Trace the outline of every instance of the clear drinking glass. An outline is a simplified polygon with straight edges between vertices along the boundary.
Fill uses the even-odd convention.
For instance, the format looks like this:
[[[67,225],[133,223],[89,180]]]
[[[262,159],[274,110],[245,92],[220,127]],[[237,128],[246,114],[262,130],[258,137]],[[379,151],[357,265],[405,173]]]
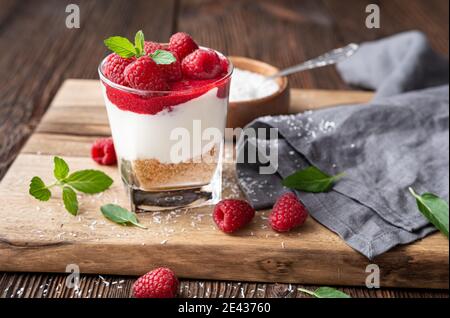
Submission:
[[[222,165],[224,134],[228,104],[229,89],[233,67],[230,61],[228,71],[224,76],[215,80],[201,81],[181,82],[182,88],[175,91],[142,91],[117,84],[109,80],[103,73],[104,59],[100,64],[98,69],[108,116],[118,160],[118,167],[128,195],[132,211],[154,211],[200,205],[207,203],[215,204],[221,199],[222,181]],[[217,52],[222,58],[226,57]]]

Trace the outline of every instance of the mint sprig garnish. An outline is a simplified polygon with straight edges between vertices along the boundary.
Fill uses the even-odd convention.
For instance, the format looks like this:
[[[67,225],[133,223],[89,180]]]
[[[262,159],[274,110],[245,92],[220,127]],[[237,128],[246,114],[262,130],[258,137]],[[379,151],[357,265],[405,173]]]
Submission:
[[[166,64],[164,65],[170,64],[176,61],[176,59],[174,55],[170,52],[165,50],[158,49],[153,53],[149,55],[157,64]]]
[[[114,181],[102,171],[94,170],[82,170],[71,173],[68,165],[62,158],[54,157],[54,174],[56,181],[50,185],[46,185],[41,178],[36,176],[31,179],[29,190],[29,194],[41,201],[48,201],[52,195],[50,190],[55,187],[59,187],[62,188],[62,197],[64,205],[67,211],[73,215],[78,215],[78,200],[75,190],[83,193],[92,194],[103,192],[109,188]]]
[[[145,44],[144,34],[141,29],[136,33],[135,38],[135,47],[137,56],[141,56],[145,54],[144,49],[144,42]]]
[[[305,293],[312,296],[316,298],[351,298],[350,296],[343,292],[333,288],[329,287],[321,287],[313,291],[301,288],[298,288],[298,291]]]
[[[135,46],[126,38],[118,36],[114,36],[104,40],[104,44],[112,51],[124,58],[129,58],[137,56],[137,52]]]
[[[341,173],[334,176],[328,175],[317,168],[313,166],[307,168],[299,171],[285,178],[282,182],[283,185],[289,188],[302,191],[315,193],[326,192],[330,190],[333,186],[335,182],[341,178],[345,174]]]
[[[117,205],[113,204],[108,204],[101,207],[101,211],[104,216],[111,221],[121,225],[132,225],[145,229],[147,228],[140,224],[137,218],[135,213],[129,211]]]
[[[145,43],[144,31],[140,30],[135,34],[134,45],[131,41],[124,37],[118,36],[109,37],[108,39],[104,40],[104,44],[112,51],[120,56],[124,58],[130,58],[134,57],[138,58],[147,54],[144,49]],[[170,51],[164,50],[159,49],[152,53],[147,55],[150,57],[158,64],[170,64],[176,61],[175,56]]]
[[[421,195],[417,194],[412,188],[409,188],[410,193],[414,196],[419,210],[426,218],[430,222],[448,238],[449,238],[449,207],[448,203],[436,195],[431,193],[425,193]]]

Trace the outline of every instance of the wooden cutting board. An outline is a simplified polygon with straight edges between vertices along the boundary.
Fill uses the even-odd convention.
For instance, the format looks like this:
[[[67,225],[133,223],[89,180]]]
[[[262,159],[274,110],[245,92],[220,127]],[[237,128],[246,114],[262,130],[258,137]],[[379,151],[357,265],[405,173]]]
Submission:
[[[310,218],[302,228],[287,234],[278,234],[266,227],[268,211],[259,212],[250,226],[234,235],[226,235],[216,229],[211,217],[211,206],[191,210],[140,214],[139,219],[149,230],[119,226],[104,219],[99,210],[102,204],[114,202],[128,206],[116,167],[98,167],[89,157],[90,143],[99,136],[109,136],[110,132],[98,80],[66,80],[39,126],[27,143],[0,184],[0,271],[65,272],[67,264],[78,264],[82,273],[140,275],[157,266],[170,266],[180,277],[202,279],[274,282],[307,283],[322,285],[364,285],[367,274],[365,270],[369,261],[344,243],[339,237]],[[372,261],[381,268],[381,286],[389,287],[448,288],[449,264],[449,242],[442,234],[437,233],[415,243],[396,248]],[[101,169],[114,178],[114,186],[102,195],[82,196],[79,216],[75,217],[68,214],[61,205],[60,193],[57,189],[49,202],[38,202],[27,194],[29,181],[36,174],[48,182],[52,180],[52,159],[55,154],[65,158],[73,170],[90,168]],[[310,90],[292,90],[292,112],[342,103],[368,101],[371,93]],[[224,179],[224,197],[241,197],[242,194],[236,184],[233,165],[226,165]],[[232,151],[232,145],[227,145],[228,156]]]

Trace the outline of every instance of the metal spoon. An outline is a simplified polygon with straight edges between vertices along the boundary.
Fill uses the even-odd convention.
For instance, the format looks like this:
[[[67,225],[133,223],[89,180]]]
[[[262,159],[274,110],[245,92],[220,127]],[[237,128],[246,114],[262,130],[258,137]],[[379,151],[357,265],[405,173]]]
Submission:
[[[294,73],[303,71],[335,64],[353,55],[358,49],[360,45],[352,43],[347,46],[335,49],[328,52],[318,57],[280,71],[270,76],[267,76],[263,82],[279,77],[289,75]]]

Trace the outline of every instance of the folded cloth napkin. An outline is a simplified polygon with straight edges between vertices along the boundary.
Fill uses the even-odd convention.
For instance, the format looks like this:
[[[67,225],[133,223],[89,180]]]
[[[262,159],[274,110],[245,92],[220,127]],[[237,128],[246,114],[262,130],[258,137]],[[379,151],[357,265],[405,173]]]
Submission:
[[[338,69],[346,82],[370,88],[378,89],[376,98],[369,104],[334,107],[301,114],[258,118],[245,128],[277,128],[279,132],[278,142],[265,143],[278,149],[278,164],[276,174],[260,174],[259,168],[266,165],[269,158],[265,157],[258,139],[241,138],[238,144],[238,159],[245,157],[245,153],[259,145],[259,156],[256,163],[250,163],[243,160],[237,164],[237,174],[240,186],[255,209],[271,208],[277,197],[288,190],[281,185],[281,179],[312,164],[330,175],[345,171],[345,177],[338,182],[330,192],[322,193],[295,192],[316,220],[336,233],[352,247],[370,259],[379,255],[397,245],[408,243],[423,237],[436,229],[419,213],[414,199],[408,191],[410,185],[418,192],[432,192],[449,201],[449,84],[436,87],[430,86],[448,83],[448,61],[435,54],[422,34],[417,32],[408,32],[383,40],[362,44],[357,54],[339,65]]]
[[[341,76],[348,84],[362,87],[367,89],[376,90],[375,98],[396,95],[404,92],[447,84],[449,81],[449,68],[448,59],[445,58],[433,51],[426,37],[423,33],[416,31],[410,31],[372,42],[363,43],[355,55],[350,58],[339,63],[337,67]]]

